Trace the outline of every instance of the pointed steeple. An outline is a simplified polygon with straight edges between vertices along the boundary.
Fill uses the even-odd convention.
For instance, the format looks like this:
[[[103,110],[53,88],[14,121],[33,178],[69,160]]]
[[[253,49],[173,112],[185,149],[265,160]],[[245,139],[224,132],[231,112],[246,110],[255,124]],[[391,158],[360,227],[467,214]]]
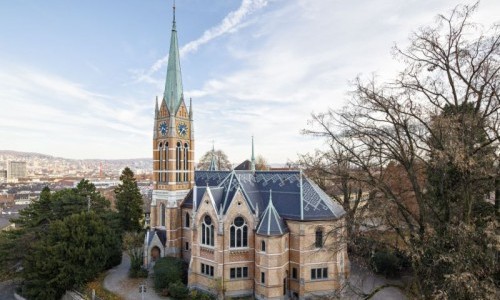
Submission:
[[[261,218],[260,223],[257,229],[257,234],[269,236],[278,236],[282,235],[288,231],[286,226],[273,204],[272,197],[272,190],[269,190],[269,200],[267,208],[264,211]]]
[[[192,102],[192,98],[190,98],[189,105],[189,118],[192,122],[193,118],[193,111]]]
[[[156,96],[155,111],[155,118],[156,120],[159,114],[158,98],[158,96]]]
[[[156,125],[157,127],[157,121],[159,114],[158,101],[158,97],[156,97],[155,112],[155,121],[153,127],[153,138],[157,138],[157,130]]]
[[[209,165],[208,171],[217,171],[218,169],[216,157],[214,148],[214,144],[213,144],[211,156],[210,167]]]
[[[164,99],[166,102],[168,110],[171,115],[175,115],[183,100],[183,91],[181,71],[180,64],[180,59],[176,27],[175,14],[175,4],[174,2],[173,11],[173,21],[170,45],[167,72],[164,95]]]
[[[255,171],[255,164],[254,149],[254,138],[252,134],[252,149],[251,164],[251,169],[254,173]]]

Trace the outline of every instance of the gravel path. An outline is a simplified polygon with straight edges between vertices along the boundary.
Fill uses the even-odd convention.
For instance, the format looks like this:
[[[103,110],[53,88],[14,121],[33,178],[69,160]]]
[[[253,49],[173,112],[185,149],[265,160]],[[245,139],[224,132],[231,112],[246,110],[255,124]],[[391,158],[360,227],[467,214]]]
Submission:
[[[144,295],[144,299],[153,300],[166,300],[170,298],[160,296],[155,293],[153,280],[150,276],[147,279],[141,278],[134,279],[128,278],[128,272],[130,265],[130,257],[124,252],[121,264],[108,271],[108,272],[104,280],[104,287],[109,290],[119,295],[126,300],[135,300],[142,299],[139,290],[140,284],[146,284],[147,288],[147,291]]]

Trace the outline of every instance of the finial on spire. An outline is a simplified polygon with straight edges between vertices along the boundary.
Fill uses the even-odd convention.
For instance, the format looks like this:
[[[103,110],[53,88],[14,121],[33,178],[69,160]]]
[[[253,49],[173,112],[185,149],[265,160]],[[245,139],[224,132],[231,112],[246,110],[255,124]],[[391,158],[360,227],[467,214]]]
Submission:
[[[175,21],[175,8],[176,10],[175,4],[175,0],[173,0],[173,21],[175,24],[176,19]]]
[[[252,134],[252,149],[251,164],[251,169],[254,173],[255,171],[255,164],[254,149],[254,138]]]

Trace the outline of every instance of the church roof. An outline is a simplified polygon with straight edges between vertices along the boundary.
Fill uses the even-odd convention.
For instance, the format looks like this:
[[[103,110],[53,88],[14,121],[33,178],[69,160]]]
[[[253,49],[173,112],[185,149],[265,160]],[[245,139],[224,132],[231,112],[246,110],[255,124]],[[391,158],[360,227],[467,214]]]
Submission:
[[[299,171],[234,171],[195,171],[196,193],[199,202],[205,189],[208,185],[212,192],[218,213],[226,213],[229,206],[237,190],[241,190],[252,212],[256,213],[261,209],[269,206],[270,190],[272,190],[272,197],[273,207],[282,219],[299,220],[323,220],[338,219],[346,213],[340,204],[333,200],[312,181]],[[193,207],[193,197],[191,192],[184,201],[183,206]],[[212,190],[217,187],[217,193]],[[260,218],[264,212],[259,212]]]
[[[278,236],[282,235],[288,231],[286,226],[283,221],[273,204],[272,199],[272,193],[270,190],[270,198],[267,207],[262,214],[259,226],[257,228],[257,234],[269,236]]]
[[[171,37],[168,61],[166,80],[164,94],[164,99],[166,102],[168,111],[171,115],[175,115],[180,106],[183,101],[183,89],[181,72],[179,51],[176,27],[175,16],[175,6],[174,9],[174,13]]]

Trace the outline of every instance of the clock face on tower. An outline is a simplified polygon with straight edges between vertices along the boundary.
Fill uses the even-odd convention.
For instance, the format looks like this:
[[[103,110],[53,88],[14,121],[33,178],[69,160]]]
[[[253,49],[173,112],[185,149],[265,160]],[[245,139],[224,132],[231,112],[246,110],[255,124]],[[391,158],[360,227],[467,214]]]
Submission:
[[[160,122],[159,128],[159,132],[160,131],[162,136],[165,136],[166,135],[168,130],[168,126],[166,122],[164,120],[161,124]]]
[[[184,123],[180,123],[179,125],[178,123],[178,127],[177,130],[180,136],[184,136],[183,137],[187,135],[188,128],[186,124]]]

